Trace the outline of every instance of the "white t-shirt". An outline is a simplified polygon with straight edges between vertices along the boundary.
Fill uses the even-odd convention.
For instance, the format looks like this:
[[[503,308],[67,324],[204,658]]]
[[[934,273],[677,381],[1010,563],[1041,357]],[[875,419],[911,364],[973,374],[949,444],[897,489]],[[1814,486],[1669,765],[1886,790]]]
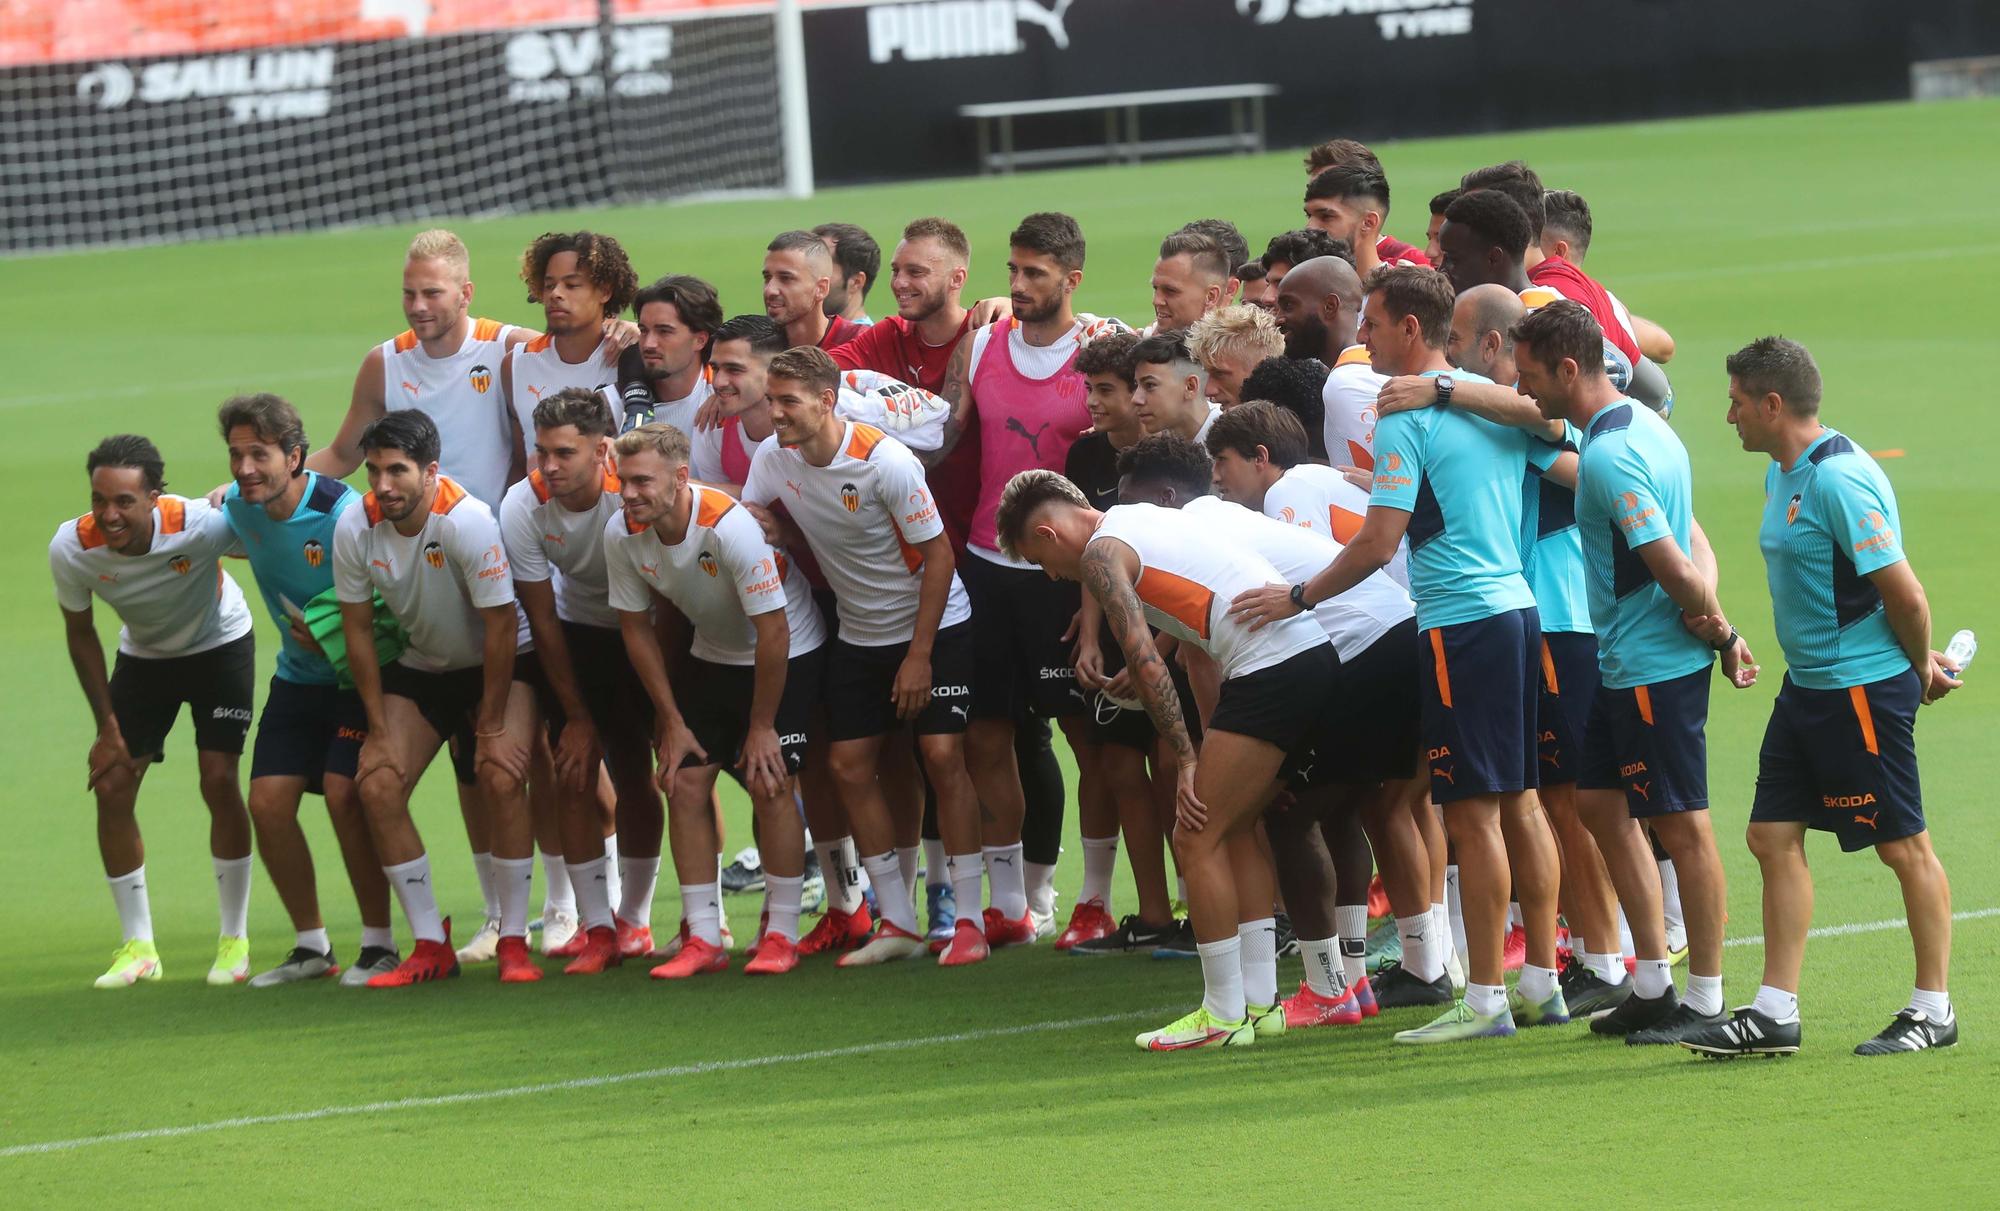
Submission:
[[[1091,542],[1115,538],[1134,550],[1142,565],[1135,586],[1149,623],[1211,654],[1227,680],[1277,665],[1328,640],[1313,619],[1300,614],[1255,630],[1229,616],[1229,605],[1240,592],[1283,581],[1280,572],[1247,545],[1241,536],[1201,516],[1148,504],[1119,505],[1106,512]]]
[[[680,542],[668,545],[651,526],[632,527],[621,514],[607,521],[602,531],[609,579],[609,603],[615,610],[636,613],[649,610],[654,592],[674,604],[693,624],[692,656],[712,663],[740,666],[754,665],[756,642],[751,617],[783,608],[790,631],[789,657],[816,651],[826,640],[825,624],[797,567],[768,544],[759,523],[722,491],[695,484],[688,529]]]
[[[1302,583],[1332,563],[1343,548],[1340,543],[1320,533],[1311,532],[1208,495],[1188,502],[1180,512],[1214,523],[1236,542],[1267,560],[1287,584]],[[1316,604],[1312,615],[1344,661],[1357,657],[1389,629],[1414,616],[1414,607],[1407,591],[1378,570],[1347,592]]]
[[[539,470],[510,487],[500,510],[499,522],[514,581],[540,582],[555,580],[557,616],[565,621],[594,627],[617,628],[617,615],[609,604],[603,540],[607,520],[622,516],[620,485],[614,473],[605,472],[603,487],[591,510],[573,512],[551,496]]]
[[[233,641],[250,632],[254,623],[239,585],[220,567],[219,558],[243,550],[224,513],[199,500],[161,494],[152,510],[153,540],[145,555],[125,556],[111,550],[90,513],[61,524],[49,544],[49,562],[60,607],[75,614],[90,609],[92,595],[102,599],[122,619],[118,651],[138,658],[161,659],[193,655]]]
[[[712,385],[705,373],[697,378],[694,388],[688,395],[676,400],[658,402],[654,405],[652,416],[654,422],[669,424],[692,439],[695,435],[694,418],[700,407],[710,399],[713,393]]]
[[[1360,530],[1369,506],[1369,493],[1348,481],[1338,470],[1317,464],[1301,463],[1288,470],[1266,493],[1262,509],[1265,515],[1331,538],[1344,546]],[[1383,572],[1398,585],[1408,589],[1407,539],[1403,540]]]
[[[509,424],[498,377],[513,326],[477,317],[457,352],[445,358],[431,358],[414,333],[408,330],[382,345],[384,370],[383,398],[386,410],[421,409],[434,421],[441,438],[440,470],[456,479],[476,498],[496,510],[504,494],[511,461]]]
[[[1371,471],[1374,465],[1373,440],[1379,394],[1388,377],[1372,371],[1366,347],[1356,345],[1348,348],[1336,360],[1323,387],[1324,427],[1323,436],[1328,456],[1335,466],[1350,465]]]
[[[569,387],[583,388],[599,392],[609,404],[615,429],[623,426],[624,402],[617,388],[616,358],[605,361],[607,342],[600,342],[582,363],[568,363],[561,358],[550,335],[545,334],[508,351],[510,401],[521,435],[523,456],[532,466],[536,427],[532,416],[538,403]]]
[[[361,507],[346,509],[336,526],[334,545],[334,580],[339,602],[366,604],[377,590],[410,637],[399,663],[415,670],[435,672],[474,667],[483,663],[484,625],[480,609],[513,604],[515,597],[507,555],[492,511],[447,476],[439,476],[432,507],[417,535],[406,538],[383,516],[372,492],[364,496]]]
[[[782,502],[806,538],[837,600],[841,639],[858,646],[879,647],[913,639],[924,563],[916,545],[945,533],[920,462],[905,446],[876,428],[846,421],[839,450],[826,467],[811,466],[797,450],[766,441],[757,451],[742,499],[762,506]],[[962,586],[954,572],[940,630],[970,618],[970,608]]]

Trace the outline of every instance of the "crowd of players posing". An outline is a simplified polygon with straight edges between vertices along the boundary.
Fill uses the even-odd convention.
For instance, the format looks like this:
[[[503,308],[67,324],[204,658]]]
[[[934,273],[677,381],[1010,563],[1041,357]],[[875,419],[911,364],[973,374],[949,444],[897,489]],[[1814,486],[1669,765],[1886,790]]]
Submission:
[[[134,801],[183,703],[191,708],[223,919],[210,983],[413,985],[492,960],[505,983],[543,978],[528,946],[534,852],[544,854],[543,949],[581,976],[645,955],[661,980],[724,970],[734,947],[719,909],[717,774],[736,776],[752,799],[765,906],[744,970],[776,975],[821,952],[848,968],[929,955],[952,967],[1052,935],[1063,794],[1046,724],[1061,726],[1076,760],[1085,881],[1057,946],[1076,954],[1187,953],[1200,960],[1202,1004],[1137,1043],[1155,1051],[1233,1044],[1416,1005],[1443,1011],[1395,1041],[1434,1044],[1589,1018],[1594,1032],[1722,1056],[1797,1051],[1799,974],[1813,897],[1802,844],[1808,827],[1877,853],[1901,880],[1917,959],[1913,999],[1861,1054],[1951,1045],[1949,890],[1924,828],[1913,740],[1915,710],[1960,684],[1930,644],[1929,606],[1903,554],[1894,494],[1872,458],[1819,420],[1820,376],[1804,347],[1764,337],[1728,359],[1730,423],[1771,464],[1761,536],[1788,673],[1765,737],[1748,834],[1765,882],[1765,977],[1752,1006],[1722,1005],[1723,873],[1709,820],[1704,733],[1712,668],[1747,687],[1758,669],[1721,607],[1663,372],[1673,341],[1584,274],[1589,209],[1517,162],[1477,170],[1433,202],[1427,250],[1383,236],[1390,189],[1366,147],[1338,139],[1308,156],[1307,227],[1275,237],[1255,261],[1227,222],[1195,221],[1162,243],[1147,333],[1073,310],[1086,244],[1068,215],[1032,214],[1009,237],[1009,296],[966,307],[967,238],[942,218],[909,223],[890,260],[896,315],[870,325],[860,312],[881,255],[851,224],[780,234],[765,252],[763,312],[726,319],[711,285],[672,275],[643,289],[618,242],[590,231],[541,236],[521,264],[544,334],[474,317],[466,248],[447,231],[418,235],[402,268],[407,331],[369,352],[333,444],[313,451],[296,409],[271,394],[233,397],[219,411],[233,482],[204,499],[166,495],[160,453],[142,436],[107,437],[88,457],[92,511],[59,527],[50,554],[72,658],[99,729],[89,757],[104,865],[126,938],[100,988],[159,978]],[[426,767],[448,749],[486,904],[484,926],[455,952],[408,801]],[[297,809],[306,792],[324,795],[364,927],[357,961],[336,966]],[[252,619],[223,557],[247,557],[283,643],[254,744],[247,811],[237,772],[254,705]],[[246,923],[252,832],[298,936],[284,962],[251,979]],[[680,931],[658,946],[649,923],[664,831],[684,901]],[[1379,871],[1401,959],[1365,968],[1370,873]],[[1114,920],[1110,890],[1122,835],[1138,892],[1138,911]],[[125,623],[109,675],[90,611],[95,594]],[[1306,978],[1281,998],[1276,958],[1295,943]],[[800,938],[807,881],[825,887],[821,919]],[[392,890],[414,938],[406,958],[391,933]],[[365,496],[340,480],[366,465]]]

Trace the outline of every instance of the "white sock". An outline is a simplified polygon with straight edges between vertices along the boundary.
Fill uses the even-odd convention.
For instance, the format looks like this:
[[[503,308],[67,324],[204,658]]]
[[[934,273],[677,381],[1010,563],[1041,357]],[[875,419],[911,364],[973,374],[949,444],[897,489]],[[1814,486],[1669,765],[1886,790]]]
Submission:
[[[363,924],[361,931],[361,946],[365,948],[373,947],[390,950],[396,950],[393,928],[388,926],[370,926]]]
[[[1707,1015],[1719,1013],[1723,1009],[1722,979],[1721,975],[1711,976],[1701,976],[1690,973],[1681,1000],[1695,1011]]]
[[[621,886],[617,916],[628,923],[638,926],[649,926],[651,906],[655,895],[660,861],[659,857],[645,858],[622,856],[618,860]]]
[[[251,882],[252,858],[247,856],[235,859],[211,858],[217,883],[221,937],[247,937],[247,916]]]
[[[1672,989],[1672,980],[1668,961],[1664,959],[1651,960],[1640,957],[1636,962],[1633,974],[1634,994],[1640,997],[1650,999],[1661,996]]]
[[[1343,977],[1347,986],[1357,985],[1366,974],[1367,907],[1365,903],[1357,905],[1337,905],[1334,913],[1336,932]]]
[[[1474,1013],[1483,1016],[1491,1016],[1499,1013],[1506,1008],[1505,989],[1504,985],[1495,985],[1491,986],[1468,982],[1464,996],[1465,1004]]]
[[[1239,936],[1208,943],[1197,942],[1196,947],[1202,970],[1204,985],[1203,1003],[1212,1018],[1219,1022],[1241,1022],[1245,1016],[1245,998],[1241,957],[1241,941]]]
[[[427,855],[421,855],[412,861],[384,868],[384,873],[395,892],[416,941],[442,942],[446,939],[435,897]]]
[[[814,841],[813,849],[819,860],[826,887],[827,909],[851,914],[862,901],[858,869],[847,862],[852,853],[851,838],[840,837],[825,841]]]
[[[579,916],[584,928],[611,928],[613,924],[607,873],[610,865],[607,857],[598,857],[582,863],[565,863],[579,908]]]
[[[789,877],[772,875],[767,872],[765,876],[765,932],[774,932],[795,944],[798,939],[798,924],[800,915],[803,880],[802,876]]]
[[[1524,927],[1524,918],[1521,907],[1518,901],[1510,901],[1508,921],[1510,929],[1517,927]]]
[[[605,838],[604,844],[606,863],[605,869],[608,900],[611,905],[616,906],[622,903],[623,894],[622,881],[623,869],[619,859],[617,836],[614,832]]]
[[[1338,939],[1310,940],[1301,939],[1299,943],[1303,960],[1307,986],[1316,994],[1330,1000],[1337,1000],[1346,995],[1349,986],[1337,948]]]
[[[1636,955],[1636,949],[1629,921],[1621,904],[1618,917],[1619,931],[1620,953]]]
[[[1276,952],[1277,940],[1275,918],[1267,917],[1240,924],[1238,929],[1239,959],[1242,969],[1242,992],[1247,1003],[1266,1007],[1277,1001]]]
[[[1914,987],[1912,997],[1908,1006],[1910,1010],[1923,1013],[1932,1022],[1940,1024],[1949,1024],[1953,1019],[1953,1012],[1948,991],[1932,991]]]
[[[500,914],[500,909],[496,885],[493,878],[491,852],[475,852],[472,856],[487,920],[497,920]]]
[[[883,919],[912,935],[923,937],[923,932],[918,925],[913,905],[907,887],[903,882],[898,858],[892,850],[885,853],[864,858],[863,865],[876,891],[877,908]]]
[[[151,942],[153,938],[149,901],[145,881],[145,869],[143,865],[124,875],[106,878],[120,919],[124,939]]]
[[[576,906],[574,895],[562,854],[544,851],[540,853],[546,889],[543,909],[544,913],[565,912],[575,916]],[[497,875],[501,859],[496,858],[494,862]],[[503,892],[501,903],[504,916],[505,901]]]
[[[1759,989],[1752,1006],[1754,1010],[1782,1024],[1797,1020],[1799,1013],[1799,999],[1796,994],[1764,984]]]
[[[947,869],[947,857],[942,840],[935,838],[923,838],[925,884],[927,888],[950,884]]]
[[[1188,901],[1188,889],[1185,877],[1176,875],[1176,898],[1179,903],[1185,905]]]
[[[839,839],[840,849],[840,869],[853,873],[857,897],[873,886],[870,877],[859,855],[852,837],[846,836]]]
[[[909,889],[913,898],[916,889],[918,872],[921,862],[922,849],[919,845],[910,847],[897,847],[896,852],[900,874],[903,880],[905,887]]]
[[[1614,986],[1624,983],[1630,977],[1624,965],[1621,952],[1606,954],[1585,950],[1582,954],[1582,960],[1586,968],[1604,982]]]
[[[1431,914],[1427,912],[1413,916],[1396,918],[1402,949],[1401,965],[1426,983],[1434,981],[1444,974],[1444,964],[1438,960],[1429,940],[1433,920]]]
[[[531,900],[535,860],[531,857],[512,859],[495,856],[492,861],[496,886],[500,902],[500,938],[525,938]],[[562,858],[558,855],[548,864],[559,870],[562,866]],[[574,901],[572,897],[569,911],[574,912]]]
[[[1054,913],[1056,896],[1054,887],[1055,865],[1024,861],[1025,889],[1030,913],[1042,917],[1048,917]]]
[[[1079,904],[1095,901],[1109,914],[1112,907],[1112,883],[1115,872],[1120,837],[1115,833],[1108,837],[1097,838],[1085,837],[1082,841],[1084,860],[1084,877],[1078,896]]]
[[[1554,969],[1538,967],[1528,963],[1521,970],[1517,986],[1522,998],[1532,1004],[1547,1000],[1553,994],[1557,974]]]
[[[712,945],[721,946],[721,916],[719,882],[694,885],[685,885],[681,888],[684,921],[692,937],[698,937]]]
[[[980,919],[980,909],[983,903],[983,885],[984,867],[981,854],[975,853],[947,857],[945,866],[957,907],[958,920],[977,924]]]
[[[1442,951],[1444,964],[1448,968],[1452,957],[1457,951],[1453,934],[1449,909],[1443,901],[1432,905],[1430,911],[1434,924],[1431,938],[1435,943],[1434,949]]]
[[[1017,842],[1009,846],[995,847],[982,846],[982,854],[990,885],[991,904],[1010,920],[1017,920],[1026,914],[1028,910],[1021,844]],[[967,911],[962,905],[959,911]]]
[[[1446,899],[1449,929],[1454,950],[1459,954],[1469,956],[1460,887],[1460,867],[1456,864],[1449,864],[1446,873]]]
[[[328,934],[324,926],[316,929],[296,931],[295,946],[324,955],[330,955],[332,948]]]
[[[1670,936],[1678,934],[1684,942],[1686,932],[1684,915],[1676,868],[1670,858],[1656,862],[1661,883],[1663,914],[1667,931]]]

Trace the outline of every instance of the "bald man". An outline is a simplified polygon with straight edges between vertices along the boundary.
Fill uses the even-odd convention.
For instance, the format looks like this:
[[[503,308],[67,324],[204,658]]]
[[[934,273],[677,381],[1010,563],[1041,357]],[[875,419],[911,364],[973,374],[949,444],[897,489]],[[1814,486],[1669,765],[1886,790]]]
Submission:
[[[1285,338],[1285,356],[1296,359],[1318,358],[1331,369],[1323,389],[1325,450],[1335,465],[1352,466],[1371,473],[1374,466],[1372,447],[1376,397],[1386,378],[1371,369],[1366,349],[1356,341],[1362,297],[1361,281],[1349,258],[1322,255],[1294,265],[1285,275],[1273,297],[1273,313]]]

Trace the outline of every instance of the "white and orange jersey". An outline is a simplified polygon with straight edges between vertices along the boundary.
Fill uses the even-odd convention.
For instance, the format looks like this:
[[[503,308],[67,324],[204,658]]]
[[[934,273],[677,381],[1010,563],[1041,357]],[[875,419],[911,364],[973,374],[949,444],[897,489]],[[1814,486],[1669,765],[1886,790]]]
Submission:
[[[542,582],[554,580],[557,614],[563,621],[604,628],[617,627],[618,619],[610,605],[603,542],[607,521],[623,516],[619,482],[609,470],[591,509],[575,512],[553,498],[539,470],[509,488],[499,512],[499,523],[514,581]]]
[[[1240,592],[1285,581],[1277,569],[1236,534],[1206,517],[1148,504],[1119,505],[1106,512],[1090,542],[1115,539],[1133,550],[1141,565],[1134,587],[1152,626],[1200,648],[1214,657],[1225,679],[1240,677],[1275,665],[1328,640],[1311,615],[1296,615],[1254,631],[1228,615],[1229,605]]]
[[[364,496],[360,507],[346,509],[335,528],[334,579],[339,602],[368,603],[378,591],[410,640],[398,663],[421,671],[434,672],[474,667],[483,663],[484,625],[480,609],[513,604],[515,597],[507,556],[492,511],[451,478],[440,475],[431,509],[417,535],[404,537],[383,514],[373,492]]]
[[[609,339],[600,342],[581,363],[566,363],[557,351],[552,335],[544,334],[509,350],[511,407],[520,430],[523,460],[532,461],[535,433],[533,414],[538,403],[566,388],[578,387],[602,393],[610,408],[615,430],[622,427],[625,404],[617,386],[617,358],[607,359]]]
[[[441,439],[440,469],[491,509],[497,509],[505,491],[511,460],[509,427],[500,384],[500,369],[513,326],[477,317],[457,352],[445,358],[431,358],[413,331],[407,330],[381,345],[384,369],[383,398],[386,410],[421,409],[434,420]]]
[[[692,439],[696,434],[694,419],[701,406],[709,400],[713,394],[710,369],[705,364],[691,391],[685,396],[678,399],[657,401],[652,407],[652,422],[667,423]]]
[[[1379,393],[1388,378],[1372,370],[1368,353],[1364,346],[1354,344],[1341,353],[1330,370],[1322,392],[1324,409],[1323,436],[1328,456],[1335,466],[1349,465],[1372,471],[1374,465],[1373,442]]]
[[[239,586],[217,562],[226,554],[241,553],[241,544],[222,511],[197,500],[162,494],[152,510],[153,536],[147,553],[130,557],[111,550],[91,513],[63,523],[50,541],[49,558],[58,601],[63,609],[77,614],[90,608],[92,595],[104,600],[122,619],[118,651],[138,658],[161,659],[191,655],[231,642],[252,631],[252,617]]]
[[[783,504],[804,535],[837,598],[841,640],[860,646],[877,647],[910,641],[914,635],[923,564],[917,545],[945,533],[921,463],[907,447],[877,428],[846,421],[839,449],[826,467],[813,466],[796,450],[768,440],[756,450],[742,500],[760,505]],[[968,619],[971,611],[963,588],[954,572],[940,629]]]
[[[1303,583],[1331,564],[1340,554],[1343,545],[1321,531],[1312,532],[1210,495],[1189,501],[1181,512],[1213,523],[1230,534],[1233,540],[1267,560],[1286,583]],[[1378,570],[1344,593],[1315,604],[1311,614],[1343,660],[1356,658],[1387,631],[1415,615],[1409,592]]]
[[[1369,504],[1369,492],[1354,485],[1334,468],[1303,462],[1289,469],[1266,493],[1261,510],[1265,515],[1346,544],[1361,530]],[[1401,588],[1408,589],[1407,543],[1399,543],[1397,553],[1382,571]]]
[[[691,655],[716,664],[747,666],[755,663],[756,641],[752,616],[783,609],[790,629],[790,657],[810,653],[825,644],[826,627],[799,569],[766,542],[761,525],[725,493],[694,483],[688,530],[678,543],[668,544],[653,527],[630,524],[621,514],[606,521],[602,534],[609,579],[609,603],[617,610],[638,614],[649,609],[655,592],[678,608],[694,626]]]

